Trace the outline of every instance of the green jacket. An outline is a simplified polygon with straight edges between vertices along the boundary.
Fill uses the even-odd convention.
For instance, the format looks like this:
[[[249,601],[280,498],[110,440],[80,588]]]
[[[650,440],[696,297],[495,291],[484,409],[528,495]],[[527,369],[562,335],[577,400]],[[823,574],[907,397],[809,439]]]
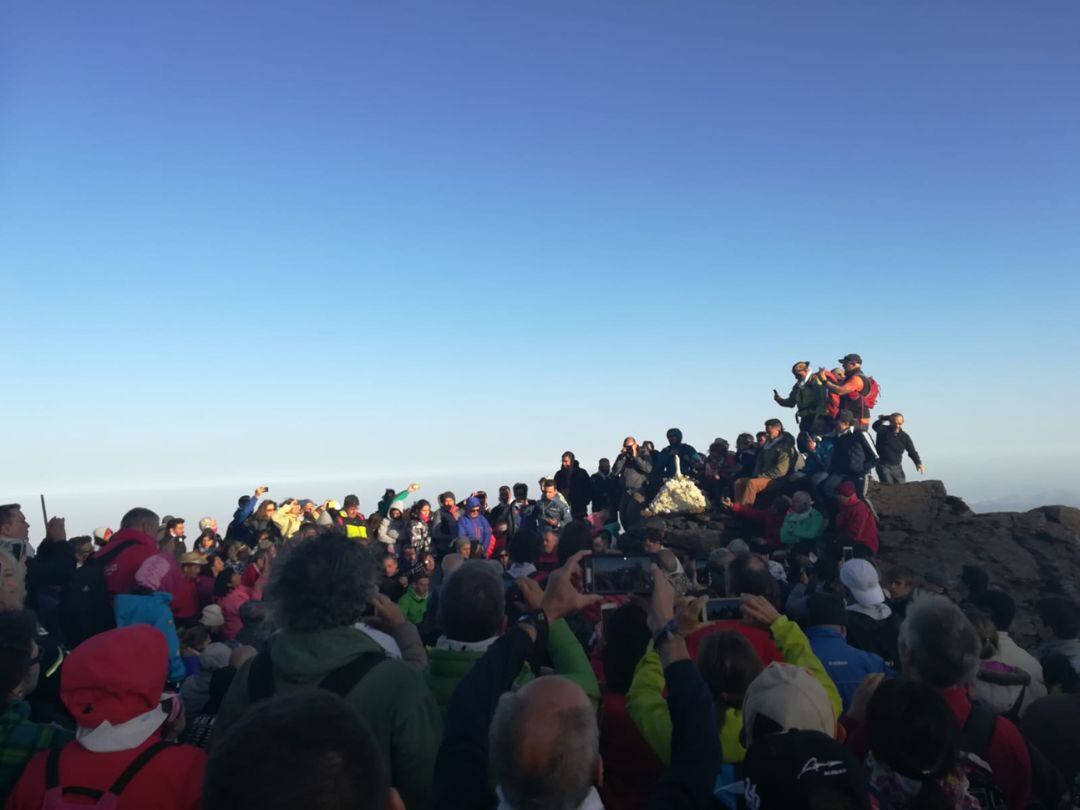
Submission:
[[[631,718],[648,744],[666,766],[670,764],[672,725],[666,701],[663,694],[666,685],[659,657],[650,644],[645,655],[638,664],[627,697],[627,708]],[[799,627],[785,616],[779,616],[769,628],[785,662],[806,668],[822,684],[833,706],[835,717],[839,718],[842,710],[842,702],[835,685],[812,650],[808,639]],[[739,738],[743,723],[742,711],[730,708],[725,713],[720,735],[724,763],[741,763],[745,757],[746,751]]]
[[[347,695],[346,699],[371,728],[390,767],[392,785],[400,792],[408,810],[428,809],[435,761],[441,737],[441,719],[438,706],[420,671],[403,661],[388,658],[371,669]],[[273,639],[270,652],[274,667],[275,694],[287,694],[315,687],[326,675],[362,654],[382,651],[379,643],[353,626],[305,633],[284,631]],[[240,668],[222,704],[214,725],[214,743],[235,723],[250,705],[247,691],[250,661]]]
[[[754,477],[760,477],[772,479],[779,479],[786,478],[793,470],[793,463],[796,455],[795,440],[789,433],[783,431],[776,441],[767,444],[759,450],[755,464]]]
[[[577,683],[585,692],[595,706],[599,705],[600,691],[597,679],[584,650],[565,620],[561,619],[550,625],[548,645],[555,673]],[[440,709],[444,713],[456,686],[475,661],[483,656],[483,651],[459,651],[436,648],[429,649],[429,665],[424,675]],[[515,680],[515,686],[519,687],[535,678],[527,663]]]
[[[801,387],[796,383],[793,387],[788,397],[779,400],[779,404],[785,407],[796,407],[796,419],[801,423],[805,419],[816,417],[826,413],[828,401],[828,392],[821,381],[816,376],[812,376],[808,382]]]
[[[407,620],[412,623],[418,625],[424,618],[427,612],[428,600],[428,595],[421,597],[417,595],[414,589],[410,586],[398,601],[398,605]]]
[[[792,520],[792,513],[786,516],[781,528],[780,539],[785,544],[793,544],[803,541],[811,541],[819,539],[825,530],[826,521],[822,513],[811,507],[808,516],[800,520]]]

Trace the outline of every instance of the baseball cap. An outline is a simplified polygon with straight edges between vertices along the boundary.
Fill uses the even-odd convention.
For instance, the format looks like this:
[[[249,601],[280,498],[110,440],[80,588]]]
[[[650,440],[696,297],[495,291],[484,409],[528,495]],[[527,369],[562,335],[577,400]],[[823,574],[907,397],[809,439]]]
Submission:
[[[786,810],[813,806],[812,799],[817,791],[827,791],[831,794],[839,793],[852,798],[855,807],[870,809],[866,770],[845,747],[829,736],[818,731],[796,730],[783,733],[767,735],[750,746],[744,761],[745,791],[746,806],[752,810]]]
[[[93,534],[94,539],[100,542],[97,544],[102,545],[108,540],[112,533],[112,530],[108,527],[99,527],[94,529]]]
[[[745,695],[743,707],[744,728],[748,741],[752,743],[752,736],[755,723],[759,716],[770,719],[784,731],[795,729],[813,730],[832,736],[836,730],[836,718],[832,704],[823,686],[803,667],[781,662],[771,662],[750,684]]]
[[[810,365],[809,361],[797,361],[793,366],[791,371],[796,372],[804,370],[809,369]]]
[[[840,411],[837,416],[837,421],[841,421],[849,423],[853,423],[855,419],[853,412],[849,410],[845,409]]]
[[[865,608],[885,602],[884,593],[879,583],[879,576],[877,570],[867,559],[852,559],[845,562],[840,568],[840,580],[851,592],[856,601]]]
[[[860,355],[855,353],[850,353],[841,358],[837,361],[843,364],[848,362],[855,363],[861,365],[862,363],[862,359]]]

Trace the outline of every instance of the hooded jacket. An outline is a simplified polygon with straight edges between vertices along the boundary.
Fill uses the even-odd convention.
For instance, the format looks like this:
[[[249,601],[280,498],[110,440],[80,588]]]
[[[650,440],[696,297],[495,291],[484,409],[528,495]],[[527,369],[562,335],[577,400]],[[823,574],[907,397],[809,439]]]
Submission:
[[[80,723],[79,738],[63,747],[59,762],[59,781],[62,786],[106,790],[143,751],[161,740],[162,712],[157,725],[143,724],[154,729],[130,746],[124,730],[140,718],[160,712],[159,702],[167,668],[167,646],[160,632],[150,627],[134,626],[109,631],[90,638],[73,651],[65,662],[61,698],[72,716]],[[173,745],[158,753],[130,782],[117,803],[118,810],[199,810],[201,783],[206,756],[200,749],[185,745]],[[7,810],[41,810],[46,792],[46,752],[31,760],[7,802]]]
[[[105,566],[104,576],[107,593],[112,597],[131,591],[135,585],[135,572],[146,559],[158,553],[157,544],[152,536],[133,529],[122,529],[112,535],[108,543],[95,553],[92,558],[102,556],[117,546],[130,540],[135,541],[134,545],[129,546],[122,551]]]
[[[475,518],[469,515],[469,509],[480,507],[479,498],[471,497],[467,500],[465,514],[457,520],[457,536],[466,538],[480,545],[484,558],[490,557],[494,545],[492,528],[488,520],[481,511]]]
[[[171,608],[171,595],[164,592],[156,592],[147,595],[121,594],[114,599],[114,611],[117,627],[127,627],[135,625],[146,625],[157,628],[165,637],[168,655],[168,680],[180,682],[184,678],[186,671],[180,653],[180,645]]]
[[[370,727],[390,768],[392,783],[410,810],[422,810],[429,806],[433,771],[441,734],[441,721],[437,704],[420,671],[406,662],[389,658],[374,666],[344,697]],[[314,688],[328,674],[361,655],[382,652],[378,642],[353,626],[309,632],[285,631],[276,636],[271,646],[276,696]],[[235,723],[249,706],[248,685],[251,661],[240,668],[220,708],[214,730],[215,740]]]
[[[795,453],[795,441],[791,434],[785,431],[774,440],[768,441],[760,450],[756,458],[753,477],[757,478],[780,479],[787,477],[794,469],[793,464]]]

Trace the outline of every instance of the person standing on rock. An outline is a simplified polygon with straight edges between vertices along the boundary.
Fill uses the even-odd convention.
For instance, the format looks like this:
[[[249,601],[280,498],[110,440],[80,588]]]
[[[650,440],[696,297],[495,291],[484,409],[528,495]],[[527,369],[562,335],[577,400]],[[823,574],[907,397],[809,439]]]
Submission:
[[[925,468],[909,434],[903,430],[904,418],[901,413],[880,416],[872,425],[876,435],[876,445],[879,457],[876,470],[880,483],[887,485],[892,484],[904,484],[906,480],[902,465],[903,453],[907,452],[920,475],[925,473]]]
[[[788,408],[795,407],[797,421],[801,432],[806,433],[812,431],[815,419],[826,413],[828,394],[820,377],[811,373],[809,361],[798,361],[791,370],[796,381],[787,398],[781,397],[777,389],[773,389],[773,398],[778,405]]]
[[[567,451],[562,454],[560,468],[556,473],[553,480],[556,487],[569,504],[572,516],[576,519],[583,518],[587,515],[589,503],[591,499],[591,484],[590,475],[580,465],[573,452]]]
[[[620,522],[624,531],[628,531],[638,526],[641,522],[641,513],[646,501],[646,490],[653,467],[652,456],[644,448],[640,448],[634,437],[628,436],[624,441],[622,450],[612,469],[612,475],[620,480],[621,501],[618,506]]]
[[[840,396],[840,407],[851,411],[855,417],[854,427],[858,430],[865,431],[870,425],[870,409],[872,404],[867,399],[871,394],[872,386],[870,380],[862,370],[862,357],[852,352],[839,360],[844,371],[844,380],[841,385],[830,381],[824,369],[820,369],[817,376],[826,390]]]

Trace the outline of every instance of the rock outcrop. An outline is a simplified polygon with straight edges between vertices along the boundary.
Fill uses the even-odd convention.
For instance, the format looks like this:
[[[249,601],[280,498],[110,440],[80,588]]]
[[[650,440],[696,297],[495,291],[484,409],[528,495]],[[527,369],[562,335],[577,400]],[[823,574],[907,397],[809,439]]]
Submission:
[[[991,586],[1007,590],[1017,602],[1018,612],[1012,634],[1023,643],[1034,639],[1033,605],[1042,595],[1061,594],[1080,599],[1080,509],[1063,506],[1045,506],[1026,512],[974,514],[960,498],[948,495],[942,481],[920,481],[898,486],[881,486],[872,482],[869,497],[879,515],[882,564],[904,564],[920,575],[933,569],[942,572],[948,581],[951,594],[960,593],[959,579],[963,565],[981,565],[990,576]],[[707,552],[740,537],[754,536],[728,515],[657,516],[648,522],[664,529],[666,545],[688,552]]]

